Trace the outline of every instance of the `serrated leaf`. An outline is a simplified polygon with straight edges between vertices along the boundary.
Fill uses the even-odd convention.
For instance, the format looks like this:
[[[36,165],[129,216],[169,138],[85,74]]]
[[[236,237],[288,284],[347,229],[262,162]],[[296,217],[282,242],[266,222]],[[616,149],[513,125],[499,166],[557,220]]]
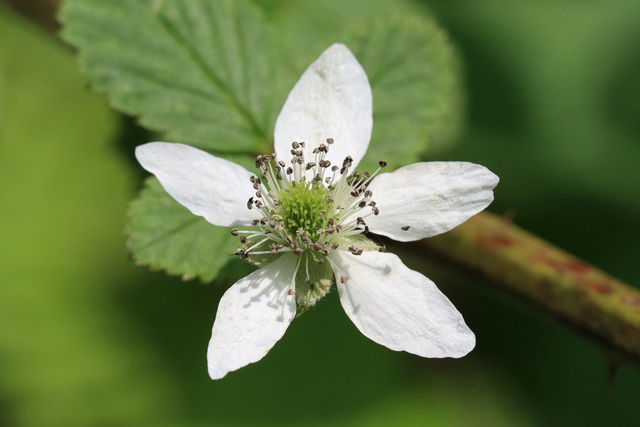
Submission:
[[[430,144],[452,138],[454,129],[459,125],[460,111],[460,98],[457,63],[451,46],[444,32],[430,19],[398,14],[395,18],[376,19],[351,28],[338,40],[350,47],[367,73],[373,90],[374,123],[371,143],[363,164],[362,169],[375,169],[379,160],[388,161],[391,170],[415,162],[422,157]]]
[[[156,178],[148,178],[139,197],[133,202],[129,211],[129,221],[126,231],[128,235],[128,245],[138,263],[146,265],[153,269],[164,270],[170,274],[179,275],[186,279],[198,277],[205,282],[212,281],[232,258],[231,254],[240,245],[237,237],[232,237],[228,228],[214,226],[201,217],[195,216],[166,193]]]
[[[267,26],[261,13],[255,7],[243,0],[169,0],[165,1],[143,0],[68,0],[59,15],[64,25],[63,37],[78,48],[81,67],[97,90],[108,94],[114,107],[131,115],[139,116],[142,124],[147,128],[165,133],[168,139],[190,144],[209,151],[232,153],[262,153],[271,150],[274,122],[287,93],[280,87],[287,70],[277,69],[278,62],[273,41],[273,31]]]

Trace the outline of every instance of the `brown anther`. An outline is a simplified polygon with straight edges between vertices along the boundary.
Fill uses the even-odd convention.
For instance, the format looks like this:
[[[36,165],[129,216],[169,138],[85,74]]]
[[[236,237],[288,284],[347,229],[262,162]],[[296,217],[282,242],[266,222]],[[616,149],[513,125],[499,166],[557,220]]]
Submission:
[[[263,217],[263,218],[260,219],[260,224],[262,225],[266,225],[268,221],[267,220],[267,219]]]
[[[248,209],[252,209],[254,202],[254,200],[252,196],[247,202],[247,207]]]
[[[334,139],[332,138],[327,138],[326,140],[327,144],[332,144],[334,143]]]
[[[318,151],[321,152],[327,153],[328,149],[328,148],[325,144],[321,144],[318,148]]]
[[[329,235],[334,233],[335,231],[335,227],[331,226],[330,226],[326,229],[326,233],[329,234]]]
[[[334,165],[331,170],[334,172],[336,172],[339,168],[339,167]]]
[[[294,289],[289,289],[287,293],[289,295],[294,295],[296,293]]]
[[[335,243],[333,245],[332,243],[331,249],[335,250],[338,249],[339,245],[340,244]]]
[[[352,254],[357,255],[361,255],[363,251],[360,249],[354,246],[350,246],[348,249]]]
[[[363,233],[366,234],[368,234],[370,230],[368,226],[365,225]]]
[[[286,171],[286,174],[289,175],[293,173],[293,169],[292,167],[288,167]]]
[[[405,226],[400,228],[404,231],[408,231],[410,227],[411,226]]]
[[[302,255],[303,251],[302,249],[295,249],[294,252],[294,254],[298,256]]]
[[[357,225],[365,225],[365,223],[362,217],[358,217],[356,218],[357,222]]]
[[[363,176],[365,179],[369,179],[371,176],[372,175],[368,172],[364,172],[363,175]]]
[[[375,216],[379,215],[379,209],[376,207],[372,207],[372,210]],[[408,230],[408,227],[407,228]]]
[[[281,160],[277,162],[279,163],[278,164],[283,168],[285,167],[285,162]]]
[[[372,196],[372,191],[370,190],[366,190],[364,194],[366,198],[371,198]]]
[[[379,161],[379,165],[382,169],[383,168],[387,166],[387,162],[385,161]]]
[[[270,231],[272,230],[267,229],[266,228],[263,232],[264,235],[273,233]]]
[[[258,200],[258,201],[255,202],[256,207],[259,209],[261,208],[263,204],[262,203],[262,202]]]
[[[348,277],[346,276],[341,276],[340,280],[342,284],[343,284],[347,283],[348,279]]]
[[[313,162],[308,162],[306,166],[306,169],[307,171],[311,169],[317,165]]]
[[[247,238],[246,236],[242,236],[240,237],[240,241],[242,244],[246,244],[247,242]]]
[[[350,194],[354,197],[357,197],[359,195],[356,191],[352,191]]]
[[[259,224],[259,220],[258,219],[254,219],[252,222],[253,227],[254,226],[257,226]]]
[[[314,250],[319,251],[323,249],[322,244],[319,242],[315,242],[313,245]]]
[[[294,149],[298,149],[300,146],[300,144],[299,143],[294,141],[292,144],[292,146]]]
[[[362,172],[358,171],[355,171],[354,174],[354,178],[360,178],[362,176]]]
[[[262,194],[261,191],[257,191],[256,193],[256,197],[261,198],[262,198]]]
[[[238,232],[239,230],[237,228],[233,228],[231,231],[231,235],[235,237],[236,236],[238,236]]]
[[[322,265],[324,263],[324,259],[323,258],[319,258],[315,261],[320,265]]]
[[[358,206],[360,207],[358,208],[364,208],[366,205],[367,204],[366,201],[361,201]]]
[[[301,142],[299,143],[302,148],[305,148],[305,142]]]
[[[311,283],[309,278],[307,277],[305,277],[305,281],[308,285],[309,284]]]
[[[386,250],[386,245],[383,245],[379,247],[378,250],[380,252],[385,252]]]

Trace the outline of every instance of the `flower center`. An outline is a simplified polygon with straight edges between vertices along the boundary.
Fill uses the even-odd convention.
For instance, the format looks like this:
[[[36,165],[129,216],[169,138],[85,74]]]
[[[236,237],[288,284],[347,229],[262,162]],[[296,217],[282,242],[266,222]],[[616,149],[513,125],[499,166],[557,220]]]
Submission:
[[[354,159],[346,156],[340,168],[325,158],[333,139],[327,139],[327,144],[322,144],[312,151],[314,161],[304,161],[305,142],[293,142],[291,151],[290,167],[277,154],[258,156],[255,164],[260,173],[250,178],[256,194],[247,201],[247,208],[258,211],[260,218],[243,227],[232,229],[231,234],[240,237],[241,246],[234,253],[259,266],[267,265],[283,253],[291,252],[298,256],[290,292],[296,293],[299,313],[305,310],[327,293],[334,280],[330,262],[325,262],[332,251],[348,251],[354,255],[360,255],[365,250],[385,250],[360,234],[370,231],[365,221],[368,216],[378,215],[379,209],[372,199],[373,193],[367,187],[373,178],[387,163],[380,161],[380,166],[373,174],[350,171]]]
[[[295,235],[301,230],[310,238],[313,243],[317,242],[324,233],[327,227],[328,215],[333,211],[333,202],[330,197],[330,191],[320,183],[316,183],[310,184],[302,183],[300,184],[294,183],[287,189],[281,192],[279,196],[280,206],[275,209],[275,214],[280,215],[283,219],[285,230],[291,235]]]

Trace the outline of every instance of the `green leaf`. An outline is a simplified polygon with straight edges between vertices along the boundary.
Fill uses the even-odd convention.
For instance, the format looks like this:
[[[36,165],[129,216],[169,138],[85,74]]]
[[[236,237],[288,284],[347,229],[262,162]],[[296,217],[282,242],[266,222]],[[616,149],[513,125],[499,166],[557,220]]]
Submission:
[[[281,86],[287,71],[278,68],[278,56],[273,45],[273,32],[266,24],[259,10],[243,0],[169,0],[165,1],[143,0],[68,0],[61,11],[60,18],[64,25],[63,37],[78,48],[81,68],[88,76],[95,89],[108,94],[114,108],[139,118],[144,127],[165,133],[168,139],[190,144],[205,150],[229,153],[261,153],[271,151],[274,122],[288,91]]]
[[[428,146],[452,140],[459,125],[461,100],[457,62],[453,49],[444,32],[429,18],[404,15],[398,15],[394,18],[376,19],[349,29],[339,40],[347,45],[354,53],[367,73],[373,90],[374,124],[370,148],[363,162],[363,169],[375,169],[379,160],[388,161],[391,170],[418,161],[424,154]]]
[[[167,194],[155,177],[151,177],[146,181],[146,185],[139,197],[133,202],[129,211],[129,222],[126,229],[129,238],[127,244],[137,262],[156,270],[163,269],[169,274],[180,275],[186,280],[197,277],[206,282],[213,281],[230,260],[235,259],[231,255],[240,244],[237,237],[233,237],[228,228],[214,226],[201,217],[194,215]],[[248,263],[240,263],[245,267],[238,267],[246,271],[251,268]]]

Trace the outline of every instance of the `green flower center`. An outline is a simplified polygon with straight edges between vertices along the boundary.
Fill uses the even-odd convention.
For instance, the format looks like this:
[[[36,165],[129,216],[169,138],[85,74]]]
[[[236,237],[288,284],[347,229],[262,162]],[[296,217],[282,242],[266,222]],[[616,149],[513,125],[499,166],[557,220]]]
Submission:
[[[308,237],[314,242],[318,240],[326,226],[333,209],[333,201],[331,200],[329,191],[321,184],[317,183],[311,184],[299,184],[293,183],[289,188],[280,194],[280,205],[276,211],[284,220],[284,226],[288,233],[294,236],[301,233],[299,230],[303,230]]]

